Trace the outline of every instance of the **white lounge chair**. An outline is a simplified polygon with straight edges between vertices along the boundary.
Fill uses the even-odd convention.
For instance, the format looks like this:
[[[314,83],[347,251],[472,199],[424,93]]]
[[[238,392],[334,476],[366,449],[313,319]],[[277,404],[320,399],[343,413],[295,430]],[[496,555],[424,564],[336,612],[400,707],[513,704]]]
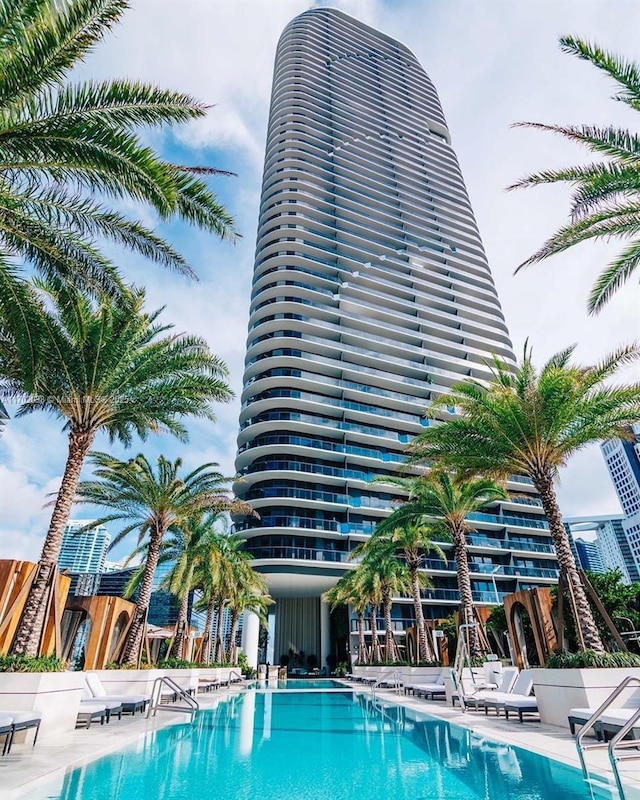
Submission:
[[[518,677],[518,671],[517,667],[507,667],[502,671],[501,678],[501,682],[496,690],[481,688],[482,684],[479,684],[472,681],[463,680],[463,699],[465,706],[472,707],[476,710],[484,706],[485,700],[494,698],[500,694],[505,694],[510,692]],[[458,699],[459,699],[456,692],[453,699]]]
[[[498,716],[500,715],[500,709],[505,708],[505,702],[514,703],[522,699],[525,701],[522,706],[523,710],[528,708],[532,708],[529,698],[533,689],[533,678],[530,670],[522,670],[517,676],[509,691],[505,692],[501,690],[491,693],[484,694],[481,703],[485,710],[485,714],[488,714],[488,708],[495,708]]]
[[[93,720],[99,719],[102,726],[105,721],[107,710],[105,704],[90,700],[85,699],[80,701],[80,708],[77,716],[76,725],[84,724],[88,730]]]
[[[9,752],[13,733],[13,721],[12,717],[4,713],[0,715],[0,736],[4,736],[4,742],[2,756]]]
[[[86,699],[94,699],[98,702],[103,702],[107,705],[121,706],[121,713],[128,712],[135,714],[137,710],[144,711],[151,700],[151,697],[147,695],[130,695],[108,694],[98,676],[92,673],[86,673],[85,678],[90,695]],[[109,713],[116,713],[114,710]]]
[[[517,696],[505,701],[503,706],[506,719],[509,719],[509,713],[517,713],[521,724],[523,721],[523,715],[526,713],[539,713],[537,701],[536,697],[532,695],[527,696]],[[497,710],[499,716],[499,710]]]
[[[40,713],[34,710],[26,711],[3,710],[1,715],[10,717],[12,721],[12,729],[10,737],[5,741],[5,749],[2,754],[10,752],[15,733],[31,729],[35,730],[34,738],[32,743],[34,747],[37,740],[42,717]]]
[[[638,710],[638,697],[632,699],[621,707],[609,708],[600,718],[593,728],[598,740],[607,739],[610,734],[614,734],[624,726]],[[597,708],[571,708],[568,714],[568,721],[571,733],[575,735],[577,725],[583,726],[595,712]],[[640,738],[640,720],[637,727],[632,728],[631,732],[632,738]]]
[[[412,694],[419,697],[423,696],[427,699],[435,700],[437,697],[445,697],[445,670],[442,670],[436,679],[433,683],[415,684],[405,684],[404,689],[404,694]]]

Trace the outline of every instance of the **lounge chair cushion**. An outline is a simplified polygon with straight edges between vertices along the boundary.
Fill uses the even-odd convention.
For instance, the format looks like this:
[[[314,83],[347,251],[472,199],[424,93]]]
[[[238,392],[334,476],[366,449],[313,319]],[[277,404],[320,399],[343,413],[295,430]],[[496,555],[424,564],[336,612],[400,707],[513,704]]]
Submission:
[[[611,708],[600,717],[601,721],[606,724],[623,726],[638,712],[639,708],[626,708]],[[637,723],[637,727],[640,727],[640,719]]]
[[[80,705],[80,713],[83,714],[106,712],[107,707],[105,703],[103,702],[85,700],[81,700]]]
[[[106,696],[107,694],[105,689],[97,675],[90,673],[86,673],[85,677],[87,684],[93,696],[97,698]]]
[[[32,722],[35,725],[41,722],[41,714],[37,711],[7,711],[5,713],[12,717],[14,725],[22,726]]]
[[[0,714],[0,731],[4,733],[11,730],[13,725],[13,717],[7,714],[2,713],[4,714]]]
[[[521,696],[513,696],[503,702],[506,709],[537,709],[537,699],[533,696],[519,695]]]

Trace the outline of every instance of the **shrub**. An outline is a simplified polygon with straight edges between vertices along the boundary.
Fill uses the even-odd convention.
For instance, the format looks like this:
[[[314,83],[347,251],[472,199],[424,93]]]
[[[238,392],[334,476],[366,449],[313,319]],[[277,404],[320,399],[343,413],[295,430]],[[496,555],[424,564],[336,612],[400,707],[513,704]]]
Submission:
[[[159,662],[159,667],[165,669],[180,669],[184,668],[186,669],[202,667],[204,665],[198,662],[192,662],[184,659],[172,658],[168,658]]]
[[[0,655],[0,672],[17,672],[26,673],[49,672],[60,672],[65,670],[65,663],[60,659],[54,656],[5,655],[7,656]]]
[[[249,665],[247,657],[245,653],[241,652],[238,655],[238,662],[237,666],[245,677],[250,679],[256,676],[256,671]]]
[[[640,668],[640,655],[618,651],[612,652],[597,653],[591,650],[586,650],[575,653],[553,653],[547,661],[546,667],[551,669],[614,668]]]

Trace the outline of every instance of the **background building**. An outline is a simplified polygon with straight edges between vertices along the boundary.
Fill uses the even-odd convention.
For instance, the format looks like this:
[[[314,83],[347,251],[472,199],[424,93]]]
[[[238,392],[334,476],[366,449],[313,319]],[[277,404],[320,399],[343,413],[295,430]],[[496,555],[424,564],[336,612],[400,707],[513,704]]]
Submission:
[[[60,571],[66,570],[76,573],[90,573],[97,574],[103,571],[111,537],[106,528],[100,525],[91,530],[83,532],[78,532],[92,520],[70,520],[65,528],[58,562]]]
[[[613,516],[577,517],[565,519],[565,525],[570,534],[575,546],[574,554],[582,568],[598,572],[603,572],[614,569],[619,569],[627,583],[640,581],[640,576],[637,565],[633,557],[623,525],[625,518],[621,515]],[[584,539],[583,533],[596,537],[594,539]]]
[[[234,489],[260,513],[260,518],[242,523],[247,547],[277,602],[270,616],[270,651],[275,661],[292,650],[317,655],[322,667],[331,647],[330,614],[320,596],[344,574],[350,549],[368,536],[401,495],[396,489],[369,483],[374,476],[393,475],[404,462],[404,446],[429,423],[422,415],[433,399],[467,376],[487,379],[491,353],[512,363],[512,346],[436,90],[413,54],[403,45],[334,9],[313,9],[295,18],[283,32],[276,53],[257,239],[236,466],[243,479]],[[530,480],[514,477],[509,486],[520,495],[473,516],[478,532],[469,536],[472,583],[476,603],[495,604],[509,591],[555,582],[557,566],[547,524]],[[459,599],[453,561],[429,560],[426,565],[435,586],[424,595],[428,616],[439,619],[456,609]],[[397,599],[393,612],[399,630],[413,623],[411,600]],[[245,647],[250,657],[257,649],[257,621],[245,620]]]
[[[603,455],[624,513],[624,518],[621,523],[626,541],[625,548],[629,548],[633,561],[636,575],[640,575],[640,423],[632,426],[632,432],[636,438],[632,441],[623,441],[618,439],[601,444]]]

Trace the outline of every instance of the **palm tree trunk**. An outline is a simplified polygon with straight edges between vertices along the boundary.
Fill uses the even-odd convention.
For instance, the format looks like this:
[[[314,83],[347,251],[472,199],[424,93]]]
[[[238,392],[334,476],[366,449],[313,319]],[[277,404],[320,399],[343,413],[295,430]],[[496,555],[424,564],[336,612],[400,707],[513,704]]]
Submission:
[[[215,652],[214,660],[218,663],[223,663],[225,659],[224,638],[224,632],[223,630],[225,603],[224,597],[218,601],[217,612],[217,621],[218,619]]]
[[[184,659],[186,655],[186,647],[188,628],[188,609],[189,593],[192,588],[194,567],[193,563],[188,569],[183,589],[184,593],[180,600],[177,624],[177,632],[174,645],[177,658]]]
[[[56,577],[57,565],[65,527],[68,521],[75,496],[83,463],[91,447],[94,437],[94,432],[82,432],[72,429],[69,435],[68,457],[39,562],[36,567],[36,574],[25,603],[11,649],[11,654],[38,656],[52,584]]]
[[[480,656],[481,652],[477,628],[475,625],[474,608],[467,554],[467,546],[464,530],[452,527],[451,531],[457,568],[457,580],[460,597],[460,623],[471,626],[466,629],[465,638],[469,645],[469,653],[471,657]]]
[[[235,640],[240,616],[238,612],[234,609],[231,613],[230,638],[228,650],[228,660],[232,665],[236,665],[236,647]]]
[[[361,665],[368,662],[364,628],[364,615],[362,611],[357,611],[358,623],[358,661]]]
[[[380,662],[381,658],[381,651],[377,625],[377,606],[372,604],[370,608],[370,620],[372,643],[372,663]]]
[[[420,592],[419,575],[418,571],[419,561],[415,556],[407,555],[407,562],[410,573],[411,588],[418,636],[418,661],[426,662],[432,659],[426,631],[421,597]]]
[[[188,623],[188,606],[189,592],[185,590],[180,601],[176,626],[176,634],[174,642],[174,651],[176,659],[184,659],[185,653],[186,636]]]
[[[159,558],[161,545],[165,531],[157,528],[151,533],[143,575],[140,586],[140,591],[136,605],[133,621],[128,633],[121,661],[125,665],[132,665],[137,664],[141,648],[144,629],[152,592],[154,578]]]
[[[207,604],[206,617],[203,639],[203,651],[202,656],[204,664],[210,664],[212,659],[212,635],[213,619],[215,607],[215,598],[213,595]]]
[[[392,607],[391,589],[387,584],[382,591],[382,600],[385,628],[385,637],[384,652],[386,661],[394,661],[398,660],[398,654],[394,635],[392,625],[391,611]]]
[[[559,565],[568,586],[570,600],[581,650],[588,649],[601,653],[605,651],[596,623],[583,586],[578,573],[558,504],[551,476],[541,476],[536,478],[532,477],[535,487],[538,490],[549,525]]]

